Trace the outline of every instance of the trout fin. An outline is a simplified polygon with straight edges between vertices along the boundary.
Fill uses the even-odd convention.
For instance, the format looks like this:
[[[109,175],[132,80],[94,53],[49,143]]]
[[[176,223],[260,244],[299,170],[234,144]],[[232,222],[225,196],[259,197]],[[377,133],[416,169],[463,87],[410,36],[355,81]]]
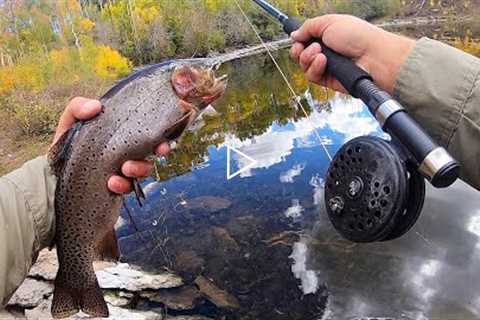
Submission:
[[[65,162],[68,158],[71,152],[71,147],[73,139],[75,135],[80,129],[82,125],[82,122],[77,122],[74,126],[66,131],[57,141],[50,149],[48,153],[48,157],[50,161],[50,165],[52,169],[56,176],[61,175]]]
[[[96,254],[96,260],[114,261],[118,261],[120,257],[120,252],[116,235],[115,231],[116,230],[112,229],[104,235],[103,239],[96,244],[95,252]]]
[[[55,286],[53,299],[51,307],[51,313],[53,317],[58,319],[65,318],[72,316],[80,311],[80,306],[78,300],[71,292],[72,291],[61,287],[56,284]]]
[[[102,291],[97,283],[93,286],[84,290],[68,289],[60,287],[62,286],[55,285],[54,295],[52,303],[51,311],[53,318],[67,318],[77,313],[81,310],[89,315],[93,317],[109,317],[109,311],[106,303],[104,299]]]
[[[143,205],[142,201],[145,200],[145,195],[144,193],[141,185],[139,179],[135,178],[132,178],[132,183],[136,199],[140,207],[144,206]]]

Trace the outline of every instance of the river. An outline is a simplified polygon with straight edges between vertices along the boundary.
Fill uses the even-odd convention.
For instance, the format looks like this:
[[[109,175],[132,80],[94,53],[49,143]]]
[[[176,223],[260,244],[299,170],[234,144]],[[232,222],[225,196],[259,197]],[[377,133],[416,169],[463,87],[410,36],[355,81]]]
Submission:
[[[224,291],[228,302],[220,307],[207,299],[197,301],[194,313],[219,319],[480,319],[480,198],[477,192],[460,181],[448,189],[440,190],[428,187],[424,209],[415,227],[403,237],[394,241],[371,244],[355,244],[342,239],[332,227],[326,215],[323,200],[323,183],[329,160],[326,150],[333,155],[346,141],[361,135],[384,135],[363,104],[352,98],[309,85],[296,65],[290,61],[286,51],[279,51],[274,55],[306,107],[307,116],[296,107],[283,80],[268,56],[263,54],[237,60],[224,64],[219,71],[230,75],[228,92],[215,107],[216,111],[204,116],[195,126],[197,131],[185,135],[174,152],[158,166],[157,175],[161,182],[149,179],[143,183],[147,200],[141,208],[132,197],[126,201],[139,232],[134,227],[124,209],[118,230],[124,261],[139,265],[148,270],[173,270],[184,278],[187,283],[199,285],[198,278],[202,275]],[[403,27],[397,31],[416,36],[425,35],[450,41],[477,33],[476,26],[452,25],[448,27]],[[227,146],[235,148],[257,161],[251,167],[231,179],[227,179]],[[247,159],[232,151],[230,162],[232,172],[248,165]],[[188,311],[166,310],[170,314],[188,314]]]

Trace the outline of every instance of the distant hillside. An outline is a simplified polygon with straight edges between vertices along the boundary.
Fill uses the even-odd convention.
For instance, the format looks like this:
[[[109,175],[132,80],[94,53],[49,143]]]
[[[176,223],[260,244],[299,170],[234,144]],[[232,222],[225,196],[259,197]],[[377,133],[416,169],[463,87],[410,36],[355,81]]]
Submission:
[[[460,18],[464,16],[472,16],[480,13],[480,1],[476,0],[466,0],[462,1],[454,0],[401,0],[401,8],[396,17],[430,17],[443,16]]]

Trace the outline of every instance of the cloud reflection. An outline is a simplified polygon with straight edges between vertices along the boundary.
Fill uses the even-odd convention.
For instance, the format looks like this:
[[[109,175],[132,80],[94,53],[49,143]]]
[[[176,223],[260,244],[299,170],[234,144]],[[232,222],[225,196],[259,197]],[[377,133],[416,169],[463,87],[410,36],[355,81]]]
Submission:
[[[281,173],[280,177],[280,181],[283,183],[293,183],[295,177],[299,176],[305,167],[305,164],[296,164],[290,169],[286,171]]]
[[[247,177],[251,176],[254,169],[265,169],[271,166],[282,162],[291,154],[293,149],[297,146],[304,147],[312,147],[320,145],[314,130],[318,132],[324,145],[330,145],[334,143],[330,137],[332,135],[343,137],[341,144],[360,135],[366,135],[379,131],[379,127],[377,123],[370,115],[364,104],[359,100],[337,94],[331,101],[332,112],[313,110],[308,118],[303,118],[280,130],[276,125],[272,125],[265,133],[252,139],[241,140],[234,136],[227,136],[225,142],[253,158],[257,161],[256,165],[245,171],[239,176],[243,177]],[[246,159],[242,158],[236,157],[236,161],[239,168],[245,167],[248,164]]]

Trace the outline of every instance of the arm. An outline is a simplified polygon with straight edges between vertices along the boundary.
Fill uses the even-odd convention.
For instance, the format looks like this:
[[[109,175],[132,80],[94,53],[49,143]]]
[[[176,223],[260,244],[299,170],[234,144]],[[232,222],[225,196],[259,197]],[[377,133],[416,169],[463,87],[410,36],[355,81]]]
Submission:
[[[321,38],[325,44],[334,50],[354,60],[360,66],[369,72],[380,87],[395,96],[436,141],[447,149],[462,164],[461,177],[474,187],[480,190],[480,170],[476,162],[480,152],[480,90],[478,82],[478,75],[480,71],[480,59],[474,57],[439,42],[427,39],[416,41],[387,32],[360,19],[343,15],[328,15],[309,20],[296,32],[291,35],[295,41],[291,51],[292,58],[298,60],[310,81],[327,86],[340,91],[346,92],[337,80],[325,73],[326,58],[321,52],[321,47],[317,43],[305,48],[303,43],[312,37]]]
[[[56,179],[51,170],[46,156],[42,156],[28,162],[18,169],[0,178],[0,308],[8,303],[11,296],[26,277],[40,250],[54,244],[55,223],[54,202]],[[75,98],[69,104],[60,118],[53,144],[69,128],[78,120],[86,120],[92,118],[102,109],[99,101],[82,98]],[[137,178],[149,175],[153,165],[145,161],[126,161],[122,167],[123,176],[111,176],[107,182],[110,191],[121,194],[131,192],[130,180],[124,177]],[[168,143],[163,143],[155,149],[158,155],[166,155],[170,149]]]
[[[480,191],[480,167],[477,162],[480,157],[480,59],[434,40],[423,38],[418,40],[414,49],[400,69],[395,85],[394,94],[398,100],[408,107],[409,112],[432,136],[439,143],[445,147],[461,164],[461,178]]]
[[[1,306],[5,305],[18,286],[22,283],[38,254],[39,250],[51,244],[54,233],[54,219],[53,200],[55,185],[55,178],[50,172],[47,159],[43,156],[27,162],[20,168],[0,178],[0,296]]]

